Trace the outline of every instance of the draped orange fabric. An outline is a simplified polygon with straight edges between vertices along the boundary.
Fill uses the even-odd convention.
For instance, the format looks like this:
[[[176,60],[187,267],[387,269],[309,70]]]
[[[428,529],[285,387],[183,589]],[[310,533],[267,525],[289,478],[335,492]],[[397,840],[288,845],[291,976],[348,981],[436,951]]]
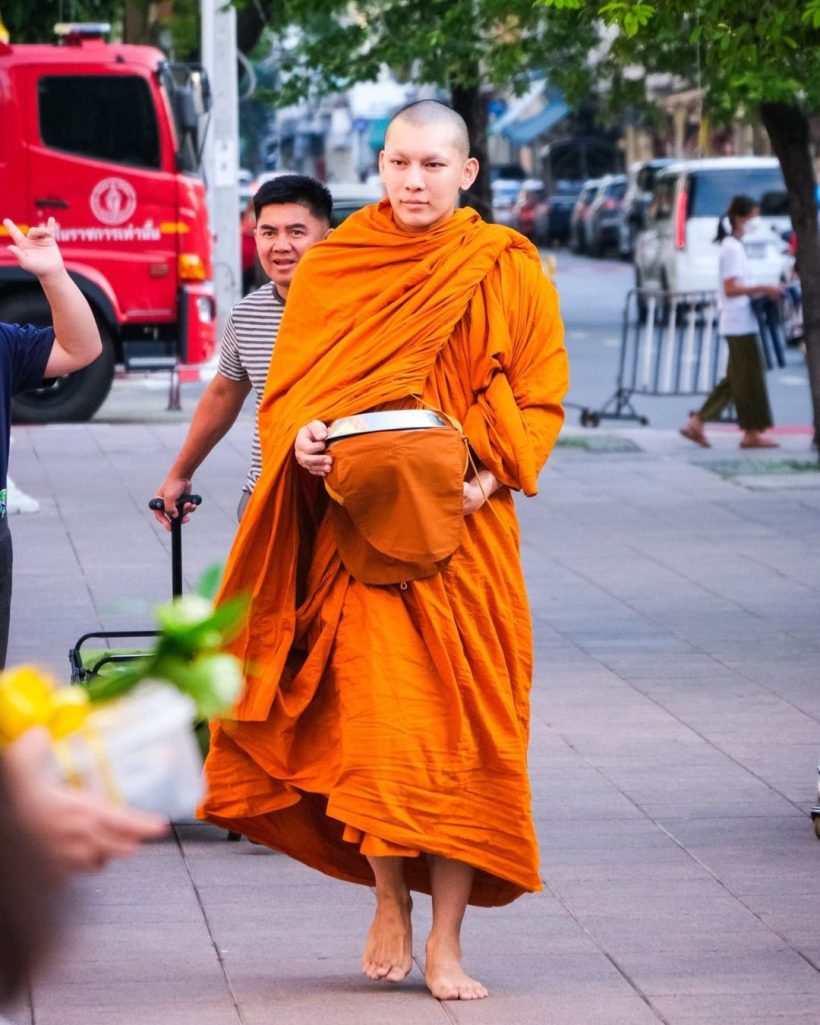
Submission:
[[[245,662],[249,682],[234,719],[214,723],[206,768],[209,790],[199,814],[339,878],[372,885],[366,854],[404,854],[410,888],[430,892],[425,852],[458,859],[476,867],[471,904],[500,905],[540,886],[527,768],[532,639],[511,488],[535,494],[536,478],[560,430],[568,374],[557,299],[531,243],[505,227],[485,224],[472,209],[458,210],[447,222],[421,235],[400,231],[385,202],[357,213],[305,255],[291,287],[259,417],[264,464],[226,565],[221,598],[244,592],[251,597],[247,624],[231,647]],[[327,519],[327,497],[297,466],[292,453],[296,433],[304,424],[384,408],[418,405],[417,397],[461,422],[473,453],[504,485],[481,509],[465,518],[462,542],[443,572],[401,586],[364,585],[344,569]]]

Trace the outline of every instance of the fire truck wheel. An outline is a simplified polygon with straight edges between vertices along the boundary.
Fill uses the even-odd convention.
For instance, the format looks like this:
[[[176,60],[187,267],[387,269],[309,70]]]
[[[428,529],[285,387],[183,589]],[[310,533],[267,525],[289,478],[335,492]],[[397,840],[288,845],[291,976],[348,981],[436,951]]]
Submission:
[[[113,378],[115,363],[114,347],[106,326],[98,322],[104,350],[95,361],[83,369],[45,383],[43,387],[19,394],[12,399],[12,422],[23,424],[85,421],[99,409],[109,392]],[[0,320],[9,323],[28,323],[37,326],[47,326],[51,322],[49,309],[44,295],[33,293],[19,294],[0,303]]]

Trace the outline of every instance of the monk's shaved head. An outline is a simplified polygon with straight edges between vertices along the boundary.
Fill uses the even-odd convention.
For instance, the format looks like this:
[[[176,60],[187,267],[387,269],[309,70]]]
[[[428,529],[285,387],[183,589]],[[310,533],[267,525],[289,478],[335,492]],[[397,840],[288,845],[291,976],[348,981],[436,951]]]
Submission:
[[[458,203],[459,191],[470,189],[478,172],[478,161],[469,155],[469,138],[464,120],[451,108],[435,101],[425,100],[411,104],[399,111],[388,124],[384,147],[379,156],[379,170],[392,211],[393,220],[400,229],[411,233],[431,230],[451,217]]]
[[[453,143],[460,155],[466,160],[470,152],[470,142],[467,126],[464,120],[456,111],[444,104],[434,100],[421,100],[404,107],[395,114],[389,123],[386,132],[386,137],[389,136],[391,128],[396,124],[400,123],[422,128],[438,125],[447,126],[451,131]]]

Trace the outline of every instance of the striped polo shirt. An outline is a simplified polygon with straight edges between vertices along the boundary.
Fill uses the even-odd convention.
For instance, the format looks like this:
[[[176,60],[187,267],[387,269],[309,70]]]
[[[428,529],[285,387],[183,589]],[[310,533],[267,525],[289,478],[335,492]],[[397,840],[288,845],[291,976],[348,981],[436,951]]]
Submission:
[[[272,353],[284,311],[284,302],[279,296],[272,281],[236,302],[229,315],[222,335],[218,372],[228,380],[237,381],[249,380],[255,392],[257,414],[265,386]],[[257,422],[254,432],[251,455],[251,468],[242,490],[252,491],[261,471],[261,449]]]

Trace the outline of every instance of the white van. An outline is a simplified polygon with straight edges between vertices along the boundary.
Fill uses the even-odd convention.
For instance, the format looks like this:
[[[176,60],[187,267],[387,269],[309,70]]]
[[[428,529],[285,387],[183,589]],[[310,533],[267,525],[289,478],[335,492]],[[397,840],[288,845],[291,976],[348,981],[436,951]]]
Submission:
[[[744,236],[743,243],[746,250],[751,281],[756,284],[777,284],[786,280],[791,262],[782,234],[790,228],[787,195],[778,159],[763,157],[725,157],[675,163],[660,171],[655,181],[652,200],[646,213],[643,227],[636,239],[634,256],[636,287],[675,292],[714,291],[718,284],[718,245],[714,242],[719,218],[726,212],[733,195],[748,195],[760,204],[761,216],[756,230]]]

